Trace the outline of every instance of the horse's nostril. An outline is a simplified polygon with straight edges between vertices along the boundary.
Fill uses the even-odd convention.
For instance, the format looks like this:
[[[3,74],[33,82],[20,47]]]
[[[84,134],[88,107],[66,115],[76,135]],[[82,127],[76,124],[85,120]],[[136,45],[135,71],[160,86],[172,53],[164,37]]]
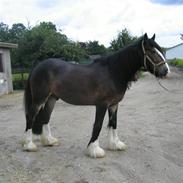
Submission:
[[[165,77],[167,75],[168,71],[167,67],[166,69],[165,67],[163,74]]]

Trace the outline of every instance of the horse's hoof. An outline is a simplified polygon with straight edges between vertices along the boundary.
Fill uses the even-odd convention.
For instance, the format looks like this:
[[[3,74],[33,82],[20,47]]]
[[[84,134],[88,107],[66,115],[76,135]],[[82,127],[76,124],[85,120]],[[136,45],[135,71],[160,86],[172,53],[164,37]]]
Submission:
[[[24,151],[35,152],[38,150],[36,145],[31,141],[32,142],[24,143],[23,145],[23,149]]]
[[[92,143],[88,146],[87,151],[87,155],[91,157],[92,158],[101,158],[105,157],[105,152],[101,147],[96,145],[97,144]]]
[[[59,144],[59,142],[57,138],[51,137],[43,137],[42,136],[41,141],[44,146],[58,146]]]
[[[127,148],[126,144],[119,140],[111,142],[108,144],[108,149],[110,150],[114,150],[115,151],[116,150],[123,151],[127,149]]]

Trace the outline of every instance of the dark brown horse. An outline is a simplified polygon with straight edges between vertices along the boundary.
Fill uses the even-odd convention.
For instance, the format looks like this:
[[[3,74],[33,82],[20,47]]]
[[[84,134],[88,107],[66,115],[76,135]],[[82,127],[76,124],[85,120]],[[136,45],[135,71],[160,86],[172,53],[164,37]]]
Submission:
[[[81,65],[71,64],[59,59],[47,59],[34,68],[29,77],[25,91],[25,101],[26,127],[25,140],[23,146],[26,151],[35,151],[37,148],[32,139],[32,132],[36,134],[41,134],[42,143],[45,145],[58,145],[58,140],[51,135],[49,124],[50,117],[56,101],[60,99],[71,104],[78,105],[96,105],[96,115],[92,135],[87,148],[88,155],[95,158],[104,156],[105,154],[104,150],[99,145],[98,138],[106,111],[108,110],[109,118],[108,129],[109,127],[109,135],[108,148],[112,150],[124,150],[126,146],[123,142],[119,140],[116,129],[117,129],[117,114],[118,104],[122,99],[131,81],[133,81],[137,72],[143,67],[148,71],[160,78],[166,76],[168,72],[168,68],[160,46],[154,41],[155,34],[150,40],[146,33],[144,36],[134,43],[109,56],[98,59],[92,63],[87,65]]]

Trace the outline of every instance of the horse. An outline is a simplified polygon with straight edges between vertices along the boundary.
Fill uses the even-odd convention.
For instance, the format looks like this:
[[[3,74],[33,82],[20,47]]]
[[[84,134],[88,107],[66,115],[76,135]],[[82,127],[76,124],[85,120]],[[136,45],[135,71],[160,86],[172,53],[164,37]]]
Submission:
[[[52,136],[49,122],[52,111],[57,100],[60,99],[68,103],[75,105],[94,105],[96,108],[95,119],[92,134],[86,151],[89,156],[93,158],[101,158],[105,156],[105,151],[100,146],[98,138],[102,127],[104,116],[108,110],[109,121],[108,124],[108,149],[113,150],[125,150],[127,145],[118,138],[117,127],[117,118],[118,104],[123,98],[132,81],[136,80],[136,73],[142,69],[146,70],[158,78],[163,78],[168,74],[169,68],[161,48],[155,41],[155,33],[152,38],[148,38],[147,32],[144,35],[135,42],[110,55],[99,58],[93,61],[92,63],[83,65],[68,63],[63,60],[55,58],[46,59],[35,67],[30,74],[28,79],[24,94],[24,99],[26,123],[25,135],[23,145],[23,149],[27,151],[36,151],[37,147],[32,138],[32,133],[34,134],[41,135],[41,141],[44,146],[53,146],[59,144],[58,139]]]

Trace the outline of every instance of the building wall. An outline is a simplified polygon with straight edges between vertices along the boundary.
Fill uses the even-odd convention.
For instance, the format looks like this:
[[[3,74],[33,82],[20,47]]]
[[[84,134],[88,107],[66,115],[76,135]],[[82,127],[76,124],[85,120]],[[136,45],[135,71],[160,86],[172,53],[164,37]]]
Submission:
[[[170,49],[166,51],[166,57],[167,59],[171,59],[178,58],[183,59],[183,44],[181,45],[180,45],[176,47]]]
[[[0,95],[5,94],[12,92],[13,92],[12,78],[11,67],[10,53],[9,49],[0,49],[0,53],[2,54],[2,58],[3,68],[4,72],[1,72],[0,75]]]

